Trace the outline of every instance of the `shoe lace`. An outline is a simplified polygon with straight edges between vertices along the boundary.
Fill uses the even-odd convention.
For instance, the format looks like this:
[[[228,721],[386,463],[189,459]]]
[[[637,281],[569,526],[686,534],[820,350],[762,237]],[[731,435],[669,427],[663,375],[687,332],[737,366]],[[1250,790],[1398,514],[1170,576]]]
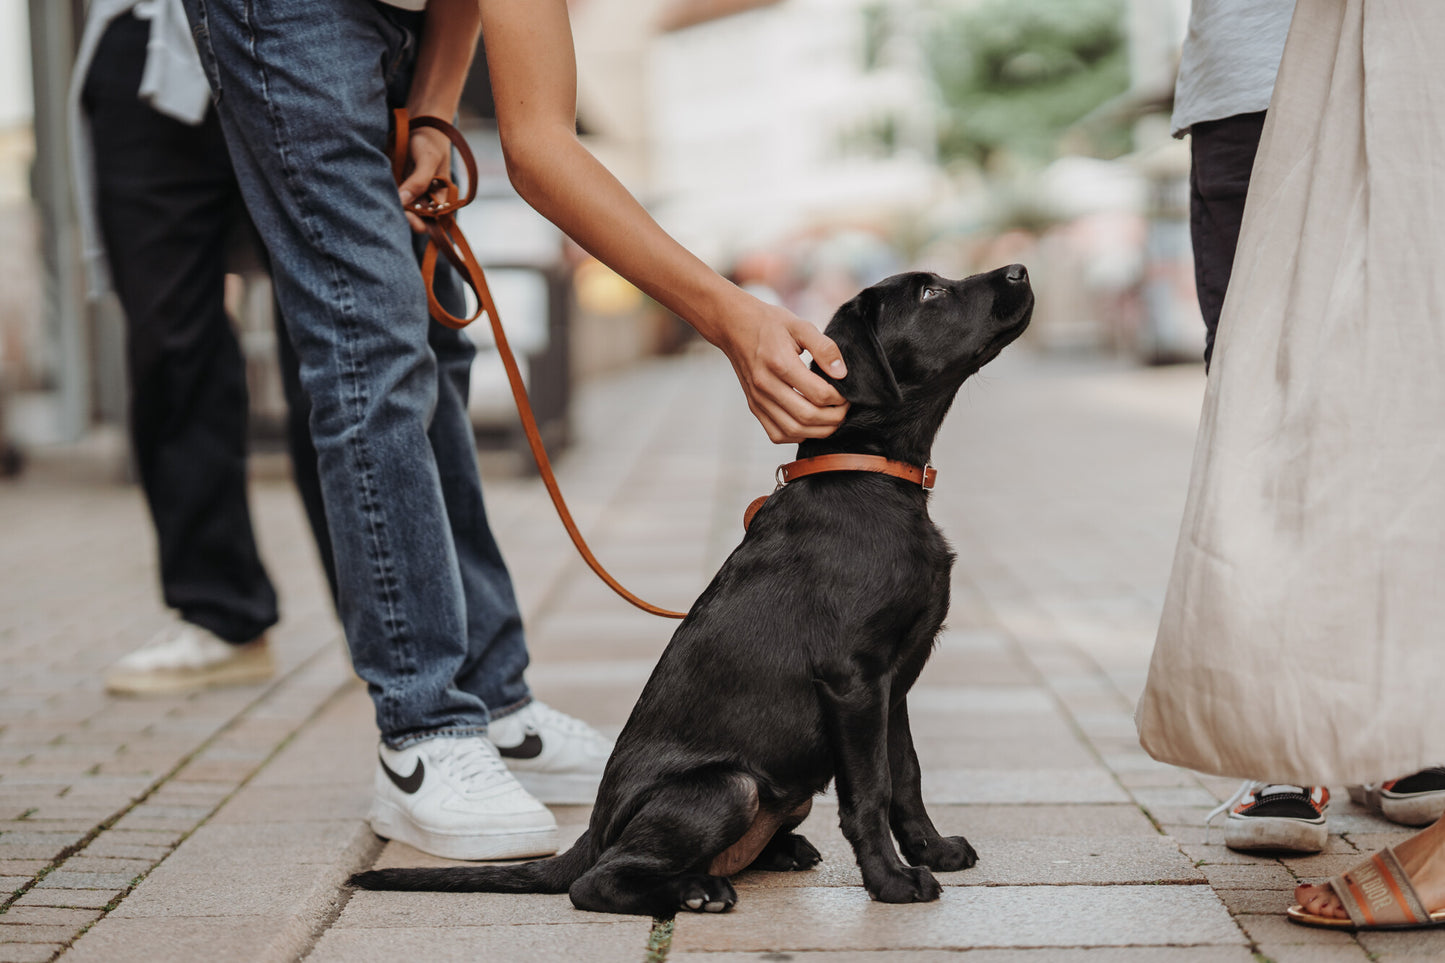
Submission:
[[[449,776],[463,785],[476,777],[508,772],[507,767],[490,742],[483,738],[478,737],[459,740],[451,752],[441,758]]]
[[[1210,812],[1205,819],[1206,836],[1204,844],[1209,845],[1213,821],[1222,814],[1231,810],[1257,788],[1263,788],[1264,784],[1254,780],[1245,779],[1230,797]]]

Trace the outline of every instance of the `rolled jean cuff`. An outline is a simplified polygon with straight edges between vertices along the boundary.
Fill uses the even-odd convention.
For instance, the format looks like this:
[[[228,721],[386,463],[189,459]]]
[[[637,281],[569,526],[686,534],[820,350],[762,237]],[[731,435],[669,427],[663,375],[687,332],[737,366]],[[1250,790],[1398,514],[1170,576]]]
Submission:
[[[460,738],[476,736],[485,736],[486,726],[454,726],[410,734],[400,739],[390,739],[383,737],[383,742],[390,750],[401,750],[430,739],[437,738]]]
[[[489,711],[489,718],[492,720],[503,718],[519,711],[532,703],[535,698],[529,693],[520,700],[503,708]]]

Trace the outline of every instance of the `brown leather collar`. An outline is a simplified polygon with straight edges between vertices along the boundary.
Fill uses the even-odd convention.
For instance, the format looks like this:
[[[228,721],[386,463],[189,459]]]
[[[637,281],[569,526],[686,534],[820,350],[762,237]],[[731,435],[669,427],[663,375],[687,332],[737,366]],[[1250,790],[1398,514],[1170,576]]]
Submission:
[[[780,486],[799,478],[818,473],[841,471],[863,471],[883,474],[903,479],[919,485],[925,490],[931,490],[934,486],[937,471],[930,465],[918,466],[873,455],[839,453],[811,457],[790,462],[779,467],[777,475]]]
[[[777,473],[778,488],[799,478],[814,474],[839,471],[865,471],[897,477],[918,485],[925,491],[933,489],[937,471],[930,465],[918,466],[873,455],[851,454],[831,454],[801,459],[779,466]],[[754,516],[769,496],[759,496],[746,508],[744,516],[744,529],[748,529]]]

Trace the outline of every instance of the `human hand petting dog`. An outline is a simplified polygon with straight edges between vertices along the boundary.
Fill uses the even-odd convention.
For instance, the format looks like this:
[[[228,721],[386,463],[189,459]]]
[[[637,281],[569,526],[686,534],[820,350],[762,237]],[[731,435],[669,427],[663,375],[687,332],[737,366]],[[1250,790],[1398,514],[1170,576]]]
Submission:
[[[774,443],[799,443],[808,438],[828,437],[840,425],[848,410],[847,402],[832,385],[811,371],[800,355],[805,349],[832,378],[846,377],[846,367],[837,346],[813,325],[778,306],[768,304],[743,293],[747,301],[710,339],[728,356],[745,394],[749,408]]]

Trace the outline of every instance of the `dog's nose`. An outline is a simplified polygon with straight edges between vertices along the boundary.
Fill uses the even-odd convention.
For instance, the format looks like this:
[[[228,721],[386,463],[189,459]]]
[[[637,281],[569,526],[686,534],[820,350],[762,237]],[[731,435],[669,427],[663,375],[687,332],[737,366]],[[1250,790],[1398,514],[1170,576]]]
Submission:
[[[1027,281],[1028,277],[1028,273],[1026,267],[1021,264],[1014,264],[1006,267],[1005,277],[1009,282],[1018,283]]]

